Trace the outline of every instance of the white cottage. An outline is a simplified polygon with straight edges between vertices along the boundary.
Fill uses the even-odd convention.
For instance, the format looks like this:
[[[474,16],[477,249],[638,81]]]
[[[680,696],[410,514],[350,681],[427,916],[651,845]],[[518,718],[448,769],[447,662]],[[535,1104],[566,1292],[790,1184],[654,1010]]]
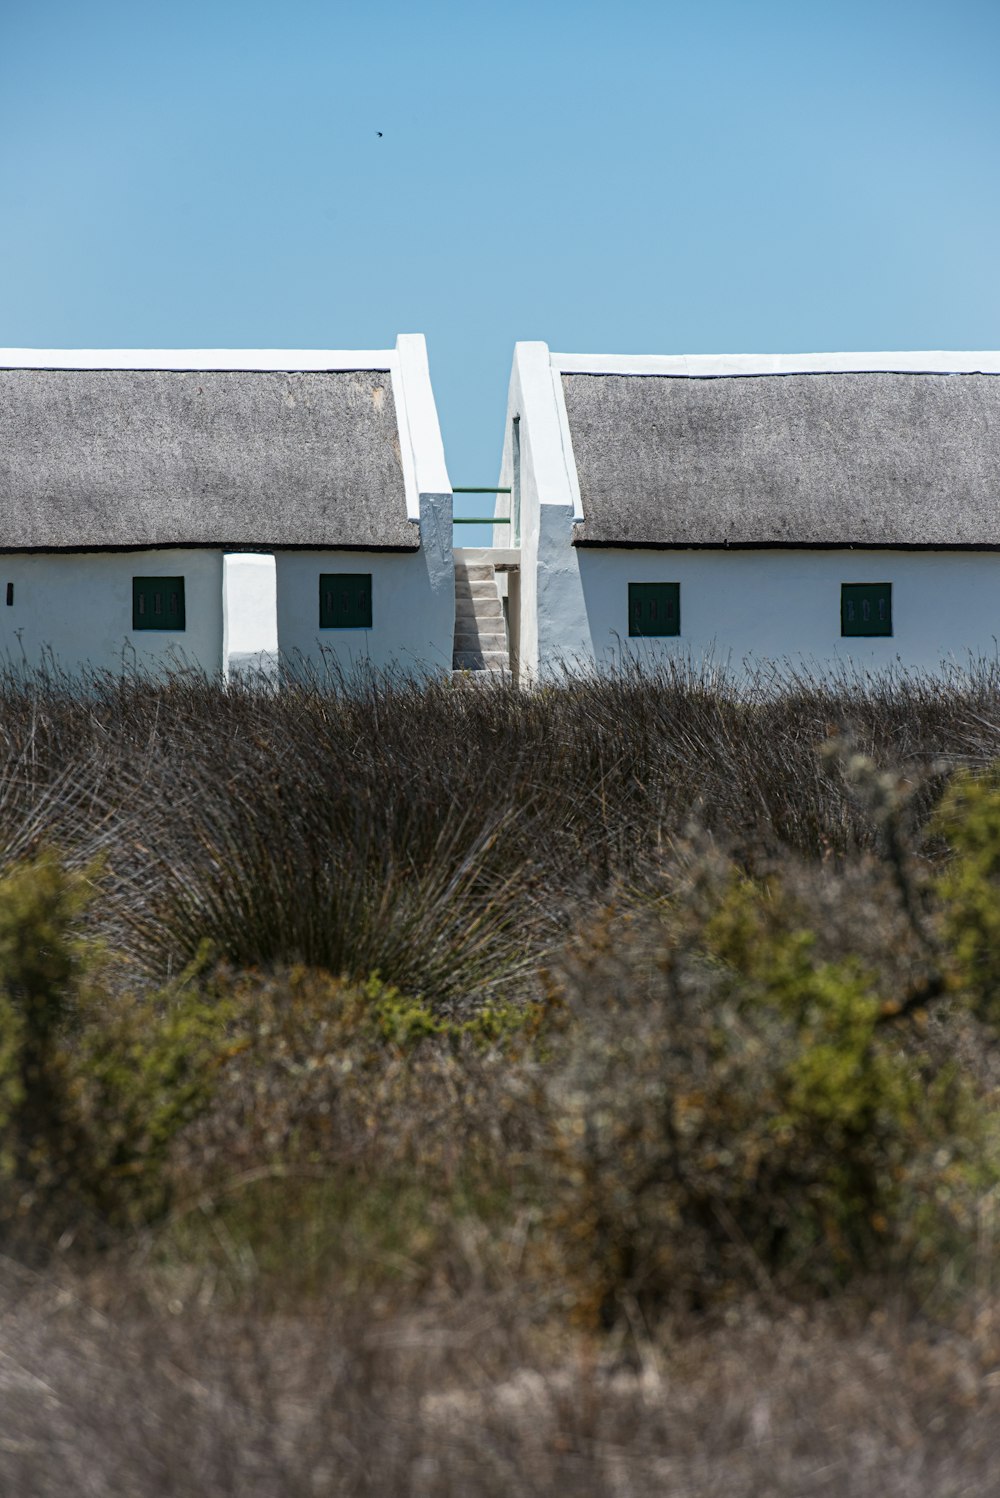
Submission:
[[[841,660],[865,669],[896,665],[922,669],[997,651],[1000,611],[1000,354],[933,353],[780,356],[614,357],[553,354],[543,342],[516,346],[509,398],[501,484],[512,492],[499,500],[495,545],[518,547],[520,570],[508,600],[522,673],[528,680],[562,665],[593,667],[631,655],[644,660],[672,652],[730,662],[764,658],[820,666]]]
[[[454,575],[450,529],[452,501],[422,337],[410,334],[386,351],[0,351],[0,656],[34,665],[49,658],[65,669],[192,665],[216,674],[239,644],[224,613],[224,554],[274,553],[276,599],[257,585],[256,595],[273,618],[253,621],[259,639],[274,636],[287,667],[349,670],[361,661],[422,671],[450,668],[454,625]],[[226,572],[231,613],[245,622],[249,592],[238,611],[233,590],[241,574],[230,555]]]

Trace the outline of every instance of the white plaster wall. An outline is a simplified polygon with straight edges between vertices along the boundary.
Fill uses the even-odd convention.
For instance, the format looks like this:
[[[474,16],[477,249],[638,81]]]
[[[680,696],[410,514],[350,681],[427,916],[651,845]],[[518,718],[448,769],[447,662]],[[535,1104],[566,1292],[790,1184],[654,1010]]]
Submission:
[[[677,654],[704,657],[739,668],[746,657],[810,666],[849,662],[866,670],[897,666],[932,671],[948,661],[967,665],[970,655],[996,657],[1000,635],[1000,553],[880,551],[669,551],[572,548],[568,518],[564,527],[563,555],[573,557],[573,565],[559,576],[559,600],[545,610],[554,623],[545,648],[549,663],[559,655],[586,664],[611,664],[626,655],[649,660]],[[627,610],[628,582],[680,582],[681,636],[661,639],[629,639]],[[840,633],[840,590],[842,582],[892,582],[893,636],[873,638],[843,638]],[[589,637],[582,652],[576,627],[565,630],[563,650],[558,649],[556,621],[582,598]]]
[[[569,505],[560,506],[542,505],[539,509],[539,536],[535,568],[537,620],[537,660],[536,675],[540,677],[586,665],[594,659],[593,629],[583,588],[577,550],[567,543],[572,534],[574,511]]]
[[[421,495],[420,550],[409,553],[346,551],[279,552],[275,555],[278,646],[283,669],[294,673],[301,668],[324,675],[330,667],[348,674],[359,665],[368,664],[380,669],[394,666],[417,677],[452,670],[455,609],[454,572],[451,532],[451,495]],[[319,575],[330,572],[372,574],[372,629],[319,629]]]
[[[519,344],[515,348],[509,391],[499,481],[500,488],[511,487],[514,479],[513,458],[513,419],[520,416],[520,489],[520,534],[519,615],[517,630],[519,645],[519,679],[529,681],[536,675],[538,658],[536,568],[539,522],[539,506],[537,485],[528,447],[528,423],[524,418],[526,406],[522,377],[524,363],[523,346]],[[493,526],[492,547],[514,546],[514,538],[511,526]],[[497,494],[495,515],[511,517],[513,505],[513,494]]]
[[[230,652],[245,653],[277,649],[277,636],[274,556],[269,554],[229,553],[224,556],[225,644],[227,657]]]
[[[227,678],[242,674],[252,676],[261,673],[273,678],[277,665],[277,635],[275,569],[274,556],[269,554],[229,553],[224,556],[223,587],[224,629],[224,664]]]
[[[515,347],[508,401],[500,482],[503,487],[512,482],[512,420],[520,416],[521,528],[520,597],[520,678],[528,683],[544,671],[550,645],[549,613],[555,608],[560,621],[555,628],[560,637],[575,637],[578,647],[584,644],[587,634],[577,578],[574,602],[572,580],[563,575],[576,564],[565,556],[564,535],[579,507],[559,374],[553,370],[547,345],[541,342],[519,342]],[[498,499],[497,514],[510,514],[511,495]],[[506,545],[506,527],[496,527],[493,545]]]
[[[213,675],[221,671],[223,660],[222,553],[210,550],[167,550],[65,554],[0,553],[0,657],[4,662],[35,667],[50,663],[70,672],[86,668],[117,671],[134,667],[157,672],[176,666],[195,666]],[[132,631],[132,578],[136,576],[183,576],[185,580],[185,631]],[[14,583],[14,605],[6,606],[7,583]]]

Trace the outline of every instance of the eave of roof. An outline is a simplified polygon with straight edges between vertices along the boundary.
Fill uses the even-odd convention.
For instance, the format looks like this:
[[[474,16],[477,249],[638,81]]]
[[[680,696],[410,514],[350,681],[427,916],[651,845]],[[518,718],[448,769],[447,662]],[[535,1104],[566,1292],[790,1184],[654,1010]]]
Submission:
[[[551,367],[560,374],[655,375],[680,378],[704,379],[740,376],[839,373],[969,373],[1000,374],[1000,351],[937,351],[867,351],[779,354],[621,355],[550,353]]]
[[[396,350],[356,350],[198,349],[53,349],[0,348],[0,369],[77,370],[125,370],[283,372],[334,372],[356,370],[393,370],[396,362]]]

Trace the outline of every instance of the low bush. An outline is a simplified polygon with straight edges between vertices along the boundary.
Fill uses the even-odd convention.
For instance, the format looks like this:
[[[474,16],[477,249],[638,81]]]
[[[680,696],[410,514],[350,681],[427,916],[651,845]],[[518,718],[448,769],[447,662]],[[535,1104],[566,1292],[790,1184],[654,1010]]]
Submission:
[[[178,1141],[173,1156],[178,1203],[159,1239],[160,1255],[180,1256],[237,1283],[250,1272],[257,1292],[283,1300],[328,1289],[331,1281],[413,1290],[414,1284],[476,1277],[503,1256],[503,1243],[519,1210],[518,1164],[531,1154],[532,1128],[520,1082],[522,1061],[543,1018],[536,1007],[485,1008],[473,1017],[448,1019],[373,977],[361,985],[302,967],[272,975],[220,973],[215,979],[237,1016],[211,1101]]]
[[[101,949],[85,939],[81,924],[94,895],[92,875],[69,871],[52,852],[44,852],[8,869],[0,878],[0,1228],[10,1240],[42,1253],[56,1241],[107,1242],[108,1234],[163,1213],[168,1197],[166,1161],[171,1141],[204,1102],[210,1090],[212,1068],[223,1047],[227,1014],[215,995],[207,998],[192,974],[155,993],[116,992],[108,982],[110,966]]]
[[[766,880],[752,880],[708,845],[681,861],[668,895],[611,906],[579,938],[554,982],[566,1016],[545,1085],[552,1171],[547,1227],[552,1255],[565,1270],[578,1312],[610,1325],[630,1304],[654,1316],[670,1304],[703,1307],[748,1289],[769,1296],[831,1290],[861,1277],[890,1275],[923,1295],[941,1287],[945,1264],[961,1280],[970,1261],[980,1203],[997,1185],[996,1112],[990,1084],[959,1064],[971,1028],[992,1015],[979,974],[975,990],[961,989],[948,949],[930,951],[892,872],[870,859],[861,880],[825,870],[818,876],[788,860]],[[971,930],[966,909],[946,901],[968,876],[953,874],[938,885],[945,902],[929,912],[945,929]],[[839,905],[832,931],[825,919]]]

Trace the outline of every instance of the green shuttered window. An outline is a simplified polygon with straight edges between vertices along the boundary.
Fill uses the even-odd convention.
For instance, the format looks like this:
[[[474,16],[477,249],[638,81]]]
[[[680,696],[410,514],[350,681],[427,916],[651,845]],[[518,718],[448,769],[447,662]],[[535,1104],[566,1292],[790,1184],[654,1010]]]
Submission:
[[[841,634],[848,637],[889,636],[893,634],[891,583],[844,583],[841,590]]]
[[[185,610],[184,577],[133,577],[133,630],[150,630],[181,631],[185,630]]]
[[[320,629],[352,629],[372,627],[372,574],[320,574],[319,625]]]
[[[680,632],[680,585],[676,582],[661,583],[630,583],[628,592],[629,630],[630,637],[651,637],[678,636]]]

